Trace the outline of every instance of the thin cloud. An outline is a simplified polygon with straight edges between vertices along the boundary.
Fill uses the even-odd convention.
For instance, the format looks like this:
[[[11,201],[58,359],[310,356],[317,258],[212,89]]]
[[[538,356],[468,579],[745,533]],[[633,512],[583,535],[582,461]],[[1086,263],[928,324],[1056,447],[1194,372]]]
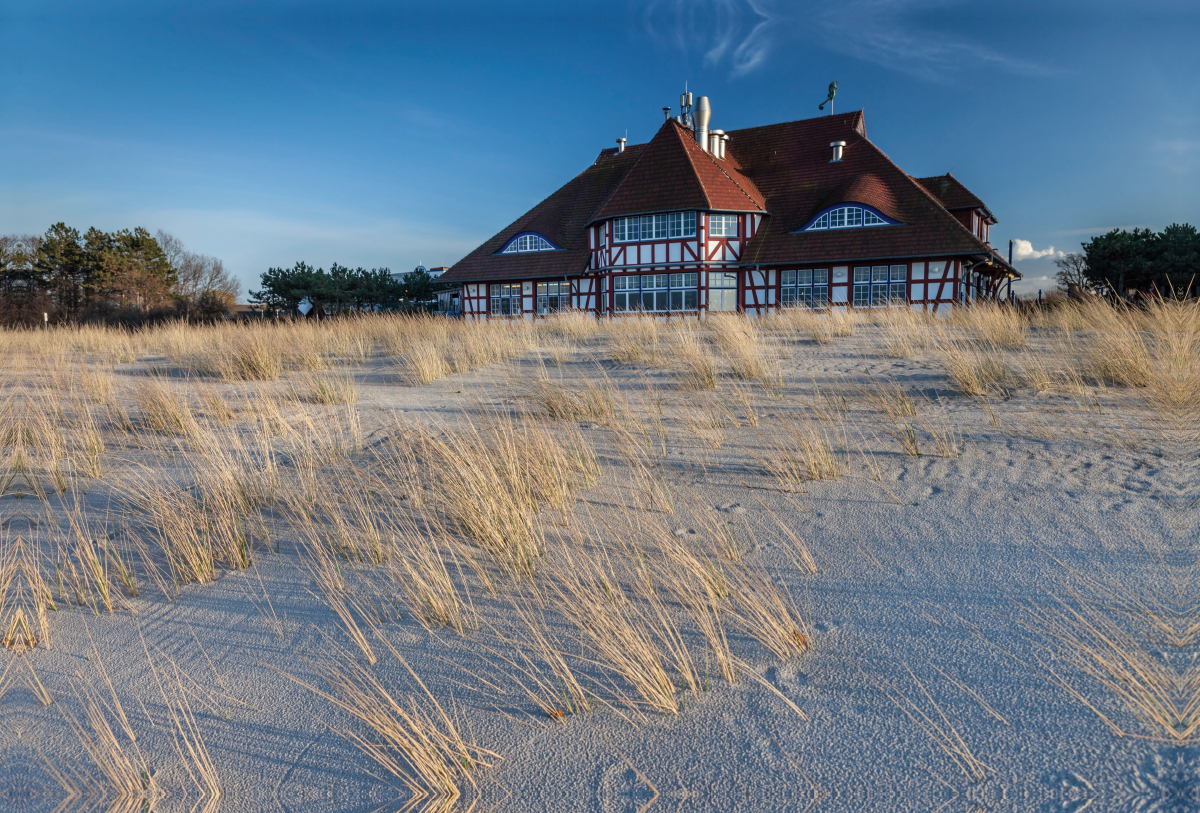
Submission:
[[[652,39],[687,53],[702,52],[707,65],[728,64],[734,77],[749,74],[764,66],[774,52],[798,40],[939,83],[949,82],[967,66],[988,67],[1012,73],[1038,75],[1050,73],[1048,66],[991,49],[979,38],[968,38],[925,28],[914,19],[923,12],[943,8],[959,0],[851,0],[792,3],[781,0],[649,0],[643,16],[645,30]]]
[[[829,48],[901,72],[912,74],[933,82],[946,83],[966,65],[989,67],[1016,74],[1048,74],[1046,66],[998,52],[987,46],[979,39],[970,39],[924,28],[911,19],[919,13],[953,4],[944,0],[843,0],[836,4],[821,4],[817,21]]]
[[[1013,240],[1014,257],[1014,261],[1024,261],[1043,258],[1044,257],[1061,257],[1064,253],[1060,251],[1056,251],[1053,246],[1043,250],[1038,250],[1033,247],[1031,241],[1020,239]]]

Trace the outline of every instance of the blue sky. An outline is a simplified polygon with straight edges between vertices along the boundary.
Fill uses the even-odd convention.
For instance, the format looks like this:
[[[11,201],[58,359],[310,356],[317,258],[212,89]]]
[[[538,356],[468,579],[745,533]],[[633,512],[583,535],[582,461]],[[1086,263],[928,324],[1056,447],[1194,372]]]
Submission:
[[[252,289],[265,268],[301,261],[399,269],[453,262],[582,170],[626,132],[633,143],[650,138],[684,86],[712,98],[713,126],[728,130],[814,116],[830,80],[839,80],[838,110],[865,108],[870,138],[914,176],[952,172],[986,201],[999,220],[991,241],[1026,240],[1034,252],[1073,250],[1090,235],[1114,228],[1200,221],[1200,3],[1013,2],[985,4],[944,0],[856,0],[784,3],[773,0],[661,0],[507,4],[444,0],[433,3],[338,2],[84,3],[7,0],[0,12],[7,52],[0,69],[0,233],[42,233],[53,222],[110,230],[138,225],[173,232],[191,249],[219,256]],[[1048,285],[1049,256],[1017,258],[1029,291]]]

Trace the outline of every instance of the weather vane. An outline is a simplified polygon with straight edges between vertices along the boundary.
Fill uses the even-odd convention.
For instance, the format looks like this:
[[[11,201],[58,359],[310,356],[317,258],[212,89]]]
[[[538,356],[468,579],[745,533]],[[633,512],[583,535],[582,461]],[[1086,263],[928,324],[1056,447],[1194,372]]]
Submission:
[[[838,84],[837,80],[830,83],[828,90],[828,96],[826,100],[819,105],[819,110],[823,110],[826,103],[830,105],[830,114],[833,115],[833,101],[837,93]]]

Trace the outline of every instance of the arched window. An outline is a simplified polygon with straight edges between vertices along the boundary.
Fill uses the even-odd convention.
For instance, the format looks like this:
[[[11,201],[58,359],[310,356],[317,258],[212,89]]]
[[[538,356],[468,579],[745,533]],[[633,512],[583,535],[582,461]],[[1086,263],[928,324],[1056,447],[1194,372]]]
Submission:
[[[841,204],[825,210],[797,231],[813,231],[893,225],[900,225],[898,222],[863,204]]]
[[[535,233],[525,233],[512,238],[508,243],[499,253],[518,253],[559,250],[558,248],[543,237]]]

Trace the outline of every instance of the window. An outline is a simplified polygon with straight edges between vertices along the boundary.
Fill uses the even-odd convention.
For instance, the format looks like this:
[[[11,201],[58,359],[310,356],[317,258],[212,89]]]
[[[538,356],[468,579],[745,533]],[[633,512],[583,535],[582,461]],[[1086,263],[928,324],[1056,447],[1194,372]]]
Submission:
[[[565,282],[541,282],[537,284],[537,314],[542,315],[569,310],[571,293],[570,284]]]
[[[783,307],[803,307],[821,309],[828,307],[829,297],[829,269],[813,269],[811,270],[786,270],[781,272],[781,303]]]
[[[805,231],[890,225],[890,221],[886,220],[865,207],[855,206],[842,206],[824,213],[805,229]]]
[[[737,237],[739,215],[709,215],[709,235],[712,237]]]
[[[522,311],[521,296],[521,284],[490,284],[490,311],[491,315],[508,316],[521,315]]]
[[[669,237],[673,238],[686,237],[694,237],[696,234],[696,212],[681,212],[668,214],[669,222]]]
[[[615,219],[613,223],[615,242],[629,242],[643,240],[652,240],[696,236],[696,212],[679,212],[674,213]]]
[[[614,310],[618,312],[640,311],[655,312],[678,311],[695,311],[697,307],[698,273],[656,274],[614,277]]]
[[[738,311],[737,294],[737,272],[709,272],[708,278],[709,282],[708,305],[709,311]]]
[[[906,295],[908,266],[904,265],[854,267],[853,299],[852,304],[856,308],[877,307],[885,307],[889,305],[902,305],[908,300]]]
[[[535,234],[525,234],[519,236],[508,244],[501,253],[522,253],[527,252],[556,250],[554,246],[546,240],[540,236]]]

